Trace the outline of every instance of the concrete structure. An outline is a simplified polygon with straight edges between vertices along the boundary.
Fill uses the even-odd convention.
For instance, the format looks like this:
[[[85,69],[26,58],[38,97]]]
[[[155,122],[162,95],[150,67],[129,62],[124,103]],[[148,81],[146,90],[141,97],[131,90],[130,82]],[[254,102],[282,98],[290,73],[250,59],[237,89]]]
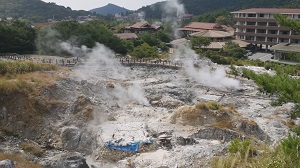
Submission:
[[[252,44],[256,46],[255,48],[262,48],[264,45],[267,51],[270,46],[272,46],[281,43],[300,43],[300,35],[295,35],[295,33],[288,28],[278,25],[274,17],[275,14],[281,14],[285,15],[290,19],[295,19],[300,21],[300,9],[290,9],[268,8],[253,8],[249,9],[232,12],[230,12],[234,14],[235,28],[236,29],[234,34],[236,39],[245,41]]]

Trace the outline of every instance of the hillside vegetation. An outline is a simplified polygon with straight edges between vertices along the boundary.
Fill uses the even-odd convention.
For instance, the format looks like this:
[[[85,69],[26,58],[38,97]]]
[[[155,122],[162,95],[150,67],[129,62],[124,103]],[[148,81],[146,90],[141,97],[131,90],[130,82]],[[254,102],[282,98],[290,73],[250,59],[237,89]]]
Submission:
[[[229,11],[233,11],[242,9],[251,8],[255,8],[262,7],[266,8],[271,7],[279,7],[288,6],[295,7],[300,5],[300,1],[298,0],[263,0],[265,1],[257,0],[229,0],[231,1],[225,0],[181,0],[180,2],[184,5],[188,13],[196,15],[200,15],[206,13],[213,12],[221,9],[225,9]],[[163,14],[164,9],[163,8],[166,2],[159,2],[152,5],[143,7],[137,10],[145,12],[147,18],[152,19],[160,19]]]
[[[70,7],[66,7],[57,5],[54,3],[47,3],[40,0],[0,0],[0,18],[12,17],[15,18],[22,18],[31,20],[37,22],[44,22],[53,17],[58,20],[60,20],[70,16],[70,17],[75,18],[78,16],[91,14],[91,12],[81,10],[79,11],[72,10]]]

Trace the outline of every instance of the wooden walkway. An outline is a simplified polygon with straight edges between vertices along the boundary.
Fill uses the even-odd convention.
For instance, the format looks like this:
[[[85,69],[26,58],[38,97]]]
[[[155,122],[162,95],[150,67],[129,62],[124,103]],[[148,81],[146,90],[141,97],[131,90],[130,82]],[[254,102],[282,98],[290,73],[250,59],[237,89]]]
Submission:
[[[45,56],[43,59],[43,56],[37,57],[25,55],[21,55],[14,53],[0,53],[0,61],[17,61],[21,62],[26,61],[39,63],[50,64],[55,64],[61,66],[74,66],[80,61],[78,57],[74,58],[61,58],[53,56]]]
[[[122,65],[129,66],[145,66],[158,67],[174,69],[178,69],[182,68],[183,64],[178,62],[179,61],[168,60],[156,59],[158,60],[141,59],[132,59],[120,58],[120,60],[119,60]]]
[[[78,57],[68,58],[64,58],[53,56],[37,56],[21,55],[14,53],[0,53],[0,61],[20,61],[18,62],[27,61],[48,64],[55,64],[61,66],[66,66],[71,67],[81,62],[81,61]],[[163,68],[178,69],[182,68],[183,64],[177,61],[173,60],[169,60],[157,59],[153,60],[147,59],[136,59],[120,58],[119,60],[122,65],[127,66],[139,66],[158,67]]]

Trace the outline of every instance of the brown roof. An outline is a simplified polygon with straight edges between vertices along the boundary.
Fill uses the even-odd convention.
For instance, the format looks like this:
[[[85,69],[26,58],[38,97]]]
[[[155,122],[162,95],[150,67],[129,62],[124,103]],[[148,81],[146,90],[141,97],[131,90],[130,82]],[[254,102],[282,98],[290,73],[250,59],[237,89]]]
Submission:
[[[170,42],[172,45],[184,45],[188,43],[190,41],[184,38],[180,38],[182,39],[177,39]]]
[[[138,22],[132,25],[127,27],[128,28],[137,28],[138,29],[143,28],[148,25],[149,27],[151,26],[147,24],[149,23],[143,22]]]
[[[280,43],[278,44],[271,47],[270,46],[270,50],[282,51],[289,52],[293,52],[300,53],[300,44],[286,43]]]
[[[300,9],[283,8],[253,8],[249,9],[242,10],[231,12],[232,13],[268,13],[273,14],[271,13],[277,14],[275,13],[287,14],[291,14],[300,13]]]
[[[189,34],[192,36],[201,37],[216,38],[221,38],[232,37],[234,35],[233,32],[220,31],[214,30],[203,30],[195,33]]]
[[[211,49],[220,49],[224,47],[226,43],[227,42],[211,42],[209,46],[204,47],[203,45],[202,48]],[[247,47],[247,45],[251,44],[240,40],[230,40],[233,42],[237,44],[241,47],[243,48]]]
[[[50,26],[56,23],[57,22],[46,22],[42,23],[34,23],[33,26],[37,28],[41,28]]]
[[[136,39],[139,37],[134,33],[120,33],[118,34],[114,34],[117,36],[122,39]]]
[[[199,29],[201,29],[212,30],[218,28],[218,27],[222,28],[219,24],[215,23],[211,23],[197,22],[193,22],[188,25],[184,27],[186,28]]]

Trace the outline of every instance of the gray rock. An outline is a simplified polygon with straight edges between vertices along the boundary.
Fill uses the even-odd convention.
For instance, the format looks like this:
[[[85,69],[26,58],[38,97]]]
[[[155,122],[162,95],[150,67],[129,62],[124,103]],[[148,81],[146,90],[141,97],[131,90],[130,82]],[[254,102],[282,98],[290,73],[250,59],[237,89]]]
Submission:
[[[0,161],[0,168],[15,168],[14,164],[12,160],[7,160],[9,159]]]
[[[282,128],[282,124],[278,123],[279,122],[274,122],[273,126],[277,128]]]
[[[86,161],[83,157],[75,155],[76,156],[72,156],[66,157],[61,158],[60,163],[61,161],[61,167],[66,168],[89,168],[89,167],[86,162]]]
[[[68,127],[66,128],[62,131],[61,136],[62,143],[64,148],[68,150],[74,150],[78,148],[79,142],[81,138],[81,131],[76,127]]]

